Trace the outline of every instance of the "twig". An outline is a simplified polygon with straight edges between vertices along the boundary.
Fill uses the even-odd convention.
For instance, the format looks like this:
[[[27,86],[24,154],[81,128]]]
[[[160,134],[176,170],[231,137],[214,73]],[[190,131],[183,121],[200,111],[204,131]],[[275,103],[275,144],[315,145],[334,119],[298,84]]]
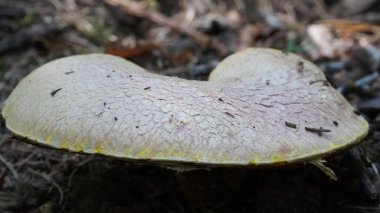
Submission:
[[[31,152],[27,157],[21,160],[16,163],[15,164],[16,167],[20,167],[24,165],[25,163],[30,162],[32,158],[36,155],[36,152]]]
[[[67,185],[70,189],[72,185],[72,180],[74,176],[79,169],[81,167],[86,164],[90,162],[94,159],[93,155],[92,157],[90,157],[86,159],[79,163],[75,169],[70,173],[68,180],[68,181]]]
[[[9,162],[0,154],[0,160],[9,170],[17,181],[19,180],[19,176],[18,174],[11,163]]]
[[[285,120],[285,125],[288,127],[293,128],[297,128],[297,125],[293,123],[286,121]]]
[[[372,161],[370,164],[372,168],[373,171],[378,179],[380,179],[380,175],[378,170],[376,166]]]
[[[0,139],[0,149],[2,147],[9,138],[9,136],[5,134],[3,134]]]
[[[329,82],[326,80],[316,80],[314,81],[310,81],[309,84],[310,85],[320,82],[325,86],[329,86]]]
[[[64,197],[64,194],[62,189],[56,181],[52,179],[49,175],[47,175],[44,173],[40,173],[32,169],[28,168],[28,172],[29,171],[34,174],[41,177],[52,184],[58,191],[60,196],[59,199],[59,205],[61,205],[63,201]]]
[[[223,56],[227,54],[228,52],[227,48],[221,43],[215,39],[213,39],[206,35],[200,32],[190,28],[182,25],[175,20],[155,11],[147,10],[145,6],[139,2],[135,2],[131,0],[106,0],[107,3],[116,7],[119,7],[127,13],[134,16],[147,19],[150,21],[160,25],[164,25],[170,27],[173,31],[182,33],[190,37],[195,40],[199,44],[204,46],[209,45],[220,54]]]
[[[310,132],[314,132],[318,134],[320,136],[323,134],[321,133],[326,133],[331,132],[331,130],[322,128],[322,127],[319,128],[305,127],[305,130]]]

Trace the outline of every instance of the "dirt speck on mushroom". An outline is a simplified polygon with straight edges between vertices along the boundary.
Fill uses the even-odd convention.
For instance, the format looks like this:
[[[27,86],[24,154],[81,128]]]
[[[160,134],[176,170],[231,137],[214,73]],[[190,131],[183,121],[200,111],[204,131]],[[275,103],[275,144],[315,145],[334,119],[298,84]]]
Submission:
[[[56,89],[50,92],[50,94],[52,97],[56,95],[61,89],[62,91],[62,88],[57,88],[59,89]]]

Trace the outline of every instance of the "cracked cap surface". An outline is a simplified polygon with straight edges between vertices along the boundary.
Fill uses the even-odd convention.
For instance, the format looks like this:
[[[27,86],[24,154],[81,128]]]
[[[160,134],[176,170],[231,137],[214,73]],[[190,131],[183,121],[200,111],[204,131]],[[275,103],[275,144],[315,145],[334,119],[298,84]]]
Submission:
[[[193,81],[153,74],[134,64],[118,57],[101,54],[80,55],[63,58],[47,63],[33,72],[22,80],[8,98],[2,112],[8,128],[15,134],[38,144],[76,152],[93,153],[134,160],[148,160],[157,162],[186,163],[198,165],[229,166],[253,166],[300,162],[320,157],[352,145],[360,141],[367,134],[368,124],[365,119],[356,114],[348,102],[333,88],[324,83],[325,79],[324,74],[312,63],[292,54],[284,54],[277,50],[263,49],[249,49],[226,58],[212,73],[209,82]],[[319,132],[320,128],[331,132]]]

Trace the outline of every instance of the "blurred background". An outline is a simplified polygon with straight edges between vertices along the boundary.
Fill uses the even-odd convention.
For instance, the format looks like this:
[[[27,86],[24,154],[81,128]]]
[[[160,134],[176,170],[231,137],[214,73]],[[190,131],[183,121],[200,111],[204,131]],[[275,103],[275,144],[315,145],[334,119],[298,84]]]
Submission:
[[[230,54],[249,47],[268,47],[298,54],[316,63],[325,73],[330,83],[350,101],[368,120],[371,126],[369,135],[363,143],[338,156],[328,159],[329,165],[341,179],[337,182],[331,182],[317,169],[309,166],[279,170],[253,170],[249,172],[245,181],[234,194],[222,198],[203,200],[198,210],[194,209],[182,191],[172,171],[152,166],[138,166],[114,159],[86,156],[39,148],[11,139],[2,119],[0,125],[0,212],[213,212],[380,212],[379,204],[380,176],[378,171],[380,164],[380,89],[379,70],[380,54],[379,50],[380,34],[380,2],[375,0],[259,0],[255,1],[245,0],[140,0],[0,0],[0,108],[17,83],[35,68],[53,59],[76,54],[103,52],[123,57],[159,74],[197,80],[207,80],[208,75],[217,64]]]

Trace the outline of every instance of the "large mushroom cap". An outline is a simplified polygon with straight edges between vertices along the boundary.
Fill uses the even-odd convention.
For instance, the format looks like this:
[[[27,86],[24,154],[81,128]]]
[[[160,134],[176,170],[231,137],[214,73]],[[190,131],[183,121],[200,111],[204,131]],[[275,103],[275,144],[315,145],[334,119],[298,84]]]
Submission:
[[[153,74],[134,64],[123,59],[109,55],[97,54],[72,56],[53,61],[41,67],[22,80],[7,100],[2,113],[8,128],[15,134],[42,145],[79,152],[100,154],[128,159],[149,160],[159,162],[182,162],[195,164],[228,166],[232,165],[251,166],[298,162],[315,159],[359,142],[367,133],[368,125],[364,118],[356,114],[348,102],[333,88],[322,82],[325,78],[322,72],[313,64],[294,55],[287,55],[275,50],[251,49],[231,56],[219,65],[210,77],[213,82],[197,82]]]

